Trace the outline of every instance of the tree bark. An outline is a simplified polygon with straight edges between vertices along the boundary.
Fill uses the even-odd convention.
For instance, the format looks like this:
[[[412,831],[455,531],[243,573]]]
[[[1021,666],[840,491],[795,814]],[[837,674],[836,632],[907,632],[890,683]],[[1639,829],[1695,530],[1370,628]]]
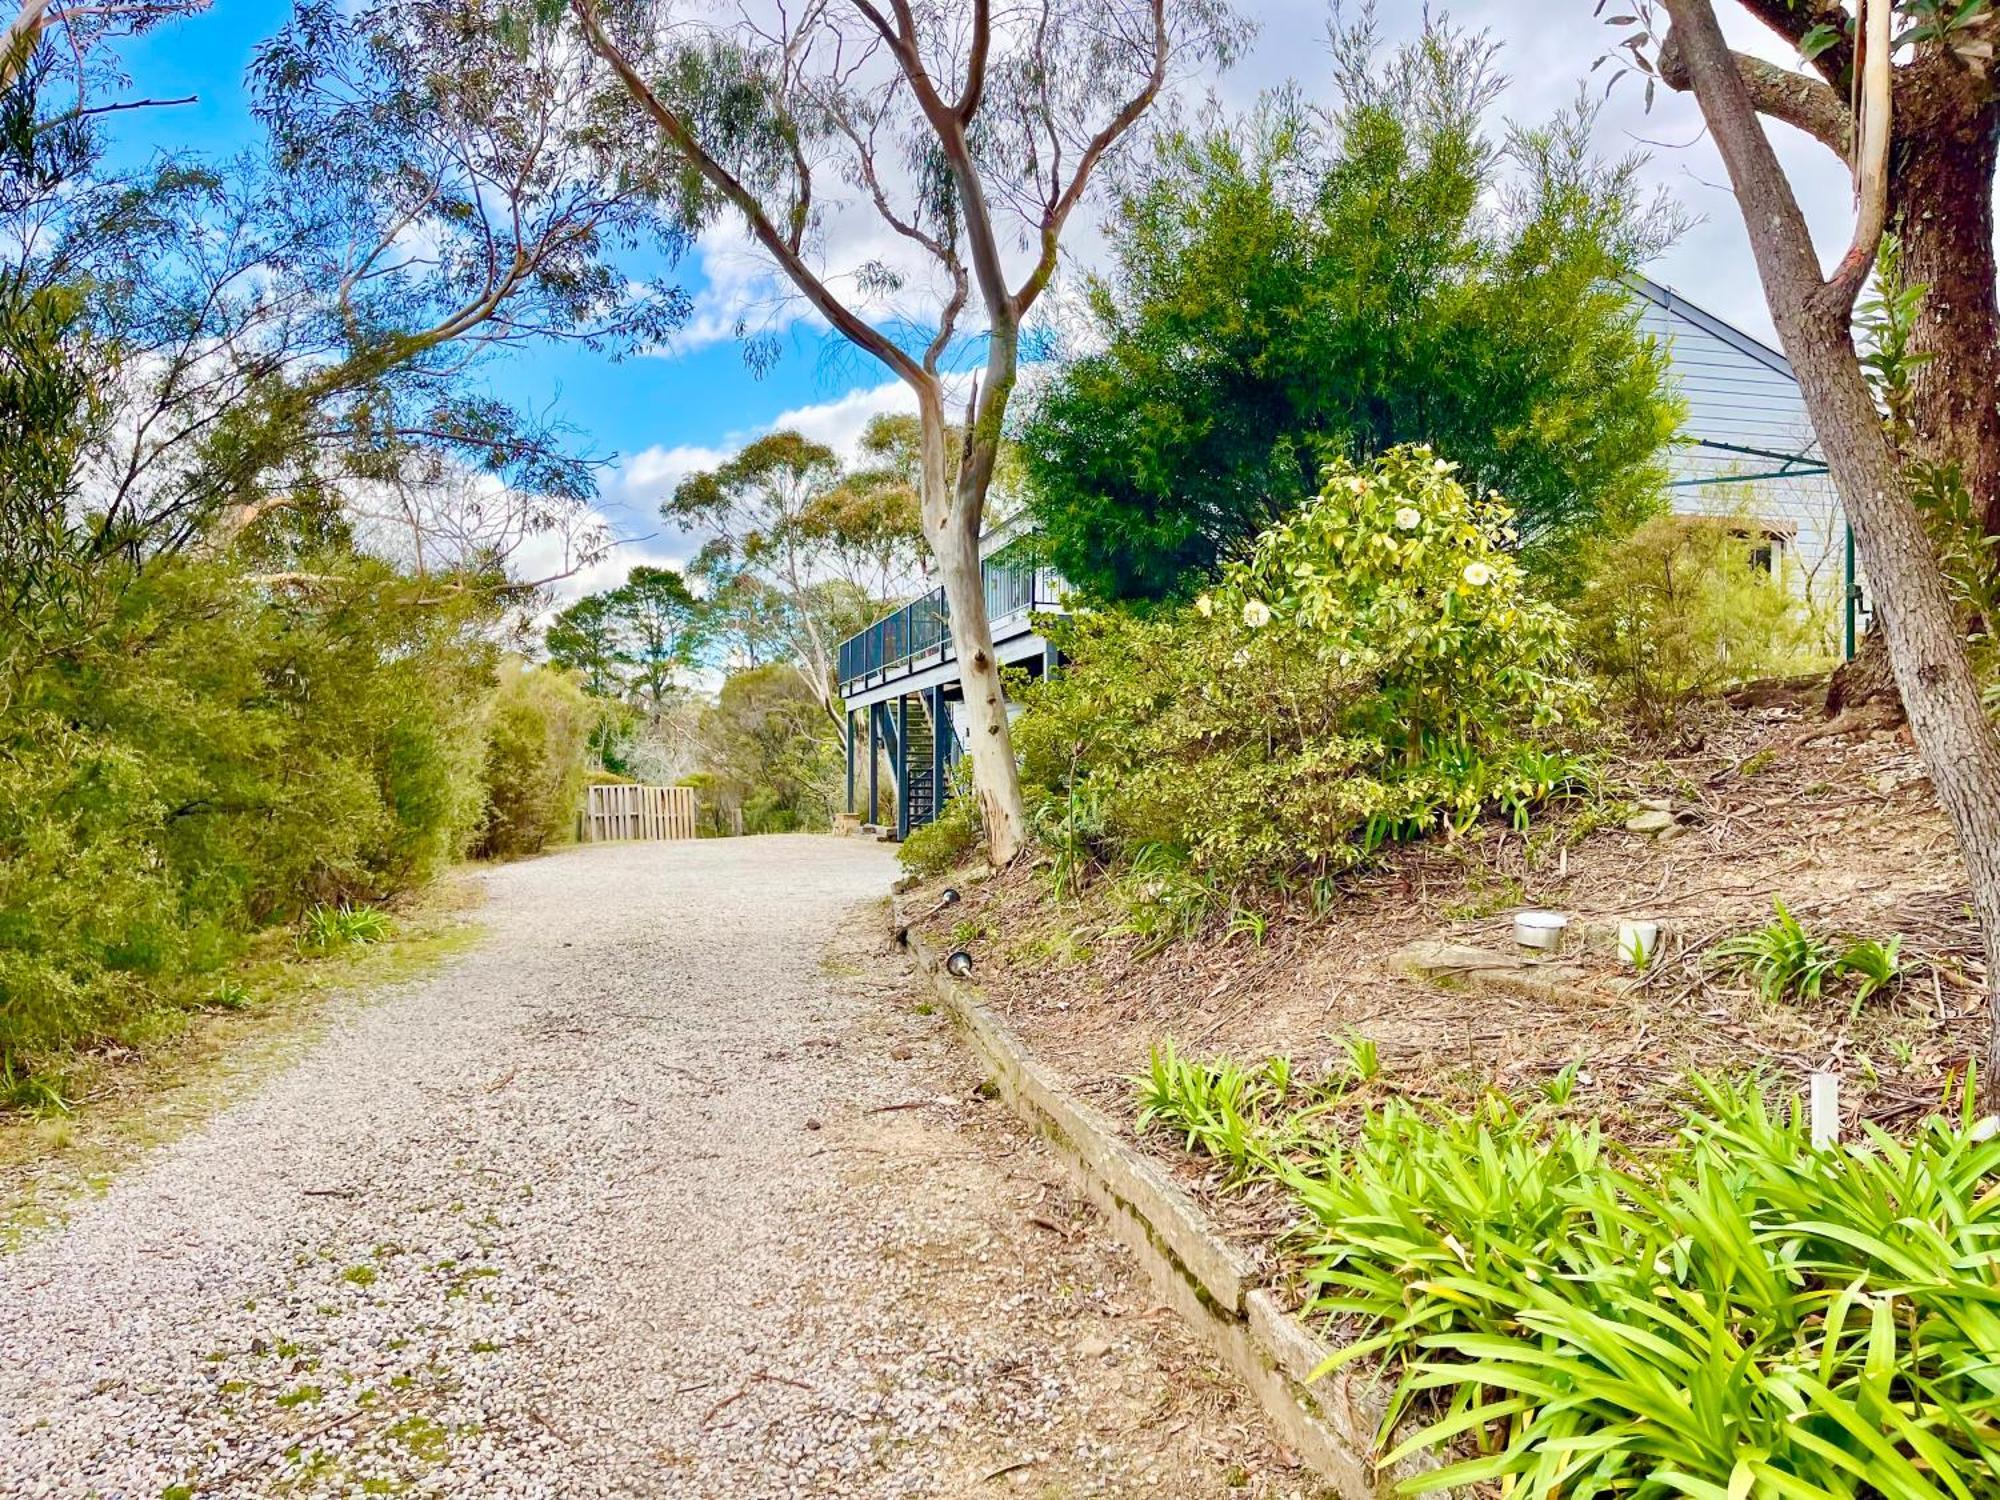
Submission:
[[[1957,464],[1987,535],[2000,534],[2000,302],[1996,302],[1993,199],[1996,164],[2000,164],[2000,104],[1963,102],[1956,95],[1930,96],[1916,85],[1903,92],[1916,115],[1907,131],[1899,130],[1892,177],[1892,228],[1902,239],[1904,277],[1926,287],[1912,339],[1912,352],[1926,359],[1912,372],[1910,412],[1914,454],[1937,464]]]
[[[1960,621],[1851,339],[1852,291],[1823,281],[1806,224],[1722,37],[1710,0],[1668,0],[1699,106],[1729,170],[1770,308],[1855,535],[1857,551],[1873,586],[1885,644],[1914,738],[1961,848],[1986,953],[1989,1024],[1982,1097],[1989,1109],[2000,1094],[2000,737],[1987,717],[1968,659]]]
[[[921,504],[927,535],[939,563],[941,584],[945,592],[967,718],[966,746],[988,842],[988,860],[1002,868],[1017,857],[1025,842],[1026,824],[999,665],[992,642],[978,542],[985,486],[981,485],[972,504],[946,476],[945,419],[941,393],[933,386],[920,394],[921,451]]]
[[[2000,155],[2000,107],[1989,71],[1970,66],[1927,43],[1893,68],[1894,134],[1890,156],[1888,222],[1902,242],[1905,278],[1926,287],[1911,348],[1923,360],[1911,374],[1911,455],[1939,465],[1957,465],[1987,535],[2000,534],[2000,305],[1996,304],[1993,192]],[[1853,50],[1845,38],[1815,56],[1811,72],[1799,72],[1740,52],[1731,57],[1755,111],[1814,135],[1844,160],[1852,150],[1853,118],[1848,96]],[[1888,677],[1882,641],[1872,632],[1853,664],[1837,674],[1830,712],[1883,697]],[[1797,46],[1817,23],[1840,19],[1833,9],[1783,0],[1739,0],[1741,6]],[[1679,37],[1670,30],[1657,55],[1660,79],[1679,91],[1693,86]]]

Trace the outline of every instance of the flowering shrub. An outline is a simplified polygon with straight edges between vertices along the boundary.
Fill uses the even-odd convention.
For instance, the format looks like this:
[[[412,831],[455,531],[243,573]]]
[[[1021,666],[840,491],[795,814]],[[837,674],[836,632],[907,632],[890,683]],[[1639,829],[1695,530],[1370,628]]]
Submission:
[[[1334,463],[1319,497],[1259,538],[1250,553],[1192,606],[1142,619],[1112,612],[1079,616],[1057,626],[1069,669],[1028,691],[1029,710],[1016,729],[1030,786],[1053,798],[1086,784],[1103,820],[1104,857],[1119,859],[1148,844],[1181,850],[1196,868],[1225,883],[1342,871],[1391,840],[1462,830],[1484,810],[1503,804],[1518,811],[1563,785],[1576,762],[1552,778],[1547,751],[1571,746],[1589,715],[1560,612],[1528,597],[1523,571],[1508,551],[1510,514],[1498,497],[1472,498],[1428,448],[1400,447],[1365,465]]]

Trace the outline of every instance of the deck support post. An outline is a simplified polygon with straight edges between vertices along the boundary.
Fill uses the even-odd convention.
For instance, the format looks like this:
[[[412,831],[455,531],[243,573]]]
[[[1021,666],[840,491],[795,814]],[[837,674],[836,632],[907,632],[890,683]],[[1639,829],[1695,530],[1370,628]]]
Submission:
[[[872,826],[876,823],[879,806],[878,778],[879,758],[877,731],[877,720],[880,705],[870,705],[867,710],[868,720],[867,748],[868,762],[867,778],[868,788],[868,809],[866,821]]]
[[[851,817],[855,812],[856,776],[855,756],[856,744],[856,734],[853,709],[843,709],[845,733],[845,811]]]

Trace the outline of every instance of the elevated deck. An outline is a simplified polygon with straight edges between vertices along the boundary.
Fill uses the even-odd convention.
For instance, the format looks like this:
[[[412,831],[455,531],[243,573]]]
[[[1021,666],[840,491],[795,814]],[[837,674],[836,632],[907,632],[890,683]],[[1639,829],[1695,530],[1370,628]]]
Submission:
[[[932,819],[949,793],[948,772],[962,753],[961,688],[947,605],[941,587],[909,603],[839,645],[837,668],[845,707],[847,809],[869,822],[892,825],[899,838]],[[1027,549],[1013,546],[1008,535],[987,538],[983,565],[988,616],[997,660],[1041,673],[1052,666],[1053,648],[1034,626],[1036,613],[1061,611],[1064,586],[1054,571],[1038,566]],[[881,769],[889,771],[891,803],[885,808],[879,783]],[[865,812],[857,801],[865,781]]]
[[[841,695],[850,711],[943,686],[948,699],[957,695],[956,647],[951,637],[944,591],[939,587],[842,642],[837,653]],[[1051,570],[1002,550],[984,561],[987,612],[997,658],[1005,666],[1041,659],[1049,648],[1032,624],[1035,612],[1060,612],[1063,587],[1060,578]]]

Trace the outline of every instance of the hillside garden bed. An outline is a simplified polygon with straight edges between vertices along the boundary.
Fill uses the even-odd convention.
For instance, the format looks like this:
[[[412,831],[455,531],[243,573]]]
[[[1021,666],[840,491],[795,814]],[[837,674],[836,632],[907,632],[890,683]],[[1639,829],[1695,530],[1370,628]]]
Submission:
[[[1596,701],[1565,610],[1538,599],[1508,555],[1505,507],[1473,500],[1422,450],[1399,450],[1365,468],[1334,465],[1324,492],[1185,611],[1082,619],[1065,639],[1071,671],[1032,692],[1017,734],[1040,836],[1033,857],[994,877],[964,871],[910,893],[929,945],[966,951],[989,1001],[1069,1086],[1109,1111],[1201,1201],[1290,1307],[1394,1386],[1385,1434],[1404,1422],[1456,1461],[1425,1481],[1539,1495],[1971,1498],[2000,1484],[2000,1322],[1990,1318],[2000,1257],[2000,1146],[1967,1101],[1985,1021],[1984,972],[1955,844],[1904,734],[1824,722],[1825,681],[1774,681],[1705,701],[1678,687],[1669,713],[1638,723]],[[1812,1072],[1841,1080],[1840,1139],[1811,1139],[1799,1099]],[[1526,911],[1559,911],[1569,922],[1559,951],[1524,952],[1514,923]],[[1596,623],[1622,641],[1679,626],[1626,608],[1625,585]],[[1620,923],[1644,920],[1659,934],[1647,953],[1628,951]],[[1727,624],[1730,595],[1766,585],[1729,579],[1712,614]]]

